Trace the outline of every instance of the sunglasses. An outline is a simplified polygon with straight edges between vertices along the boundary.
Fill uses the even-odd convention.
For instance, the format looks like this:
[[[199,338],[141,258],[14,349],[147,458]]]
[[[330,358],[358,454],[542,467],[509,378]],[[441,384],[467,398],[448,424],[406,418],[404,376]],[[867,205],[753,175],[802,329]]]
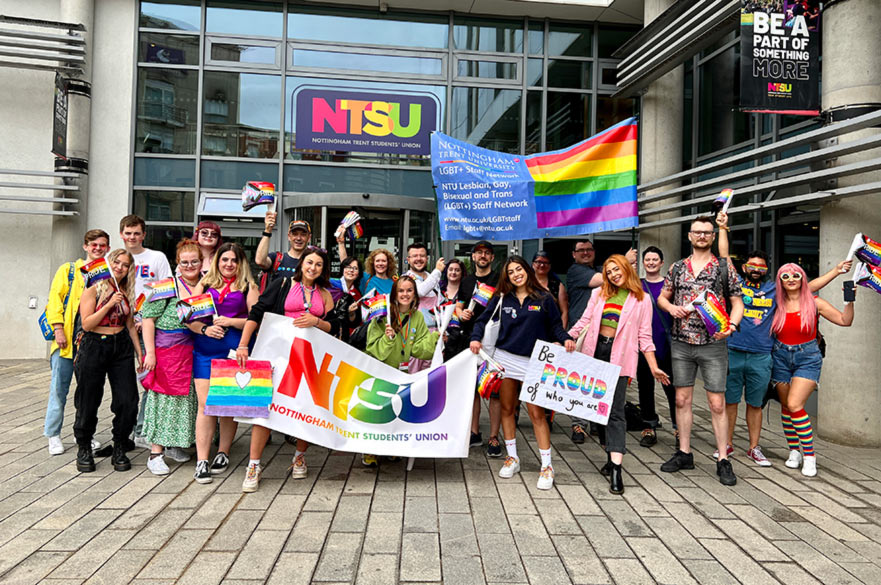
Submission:
[[[199,230],[199,235],[206,238],[217,238],[219,237],[219,233],[215,231],[202,229],[204,230]]]
[[[748,263],[744,265],[746,272],[759,272],[764,274],[768,270],[766,266],[757,265],[755,264]]]
[[[309,245],[304,249],[308,252],[320,252],[326,254],[327,250],[323,248]]]
[[[782,273],[779,278],[783,281],[787,281],[791,279],[794,280],[801,280],[802,277],[800,273]]]

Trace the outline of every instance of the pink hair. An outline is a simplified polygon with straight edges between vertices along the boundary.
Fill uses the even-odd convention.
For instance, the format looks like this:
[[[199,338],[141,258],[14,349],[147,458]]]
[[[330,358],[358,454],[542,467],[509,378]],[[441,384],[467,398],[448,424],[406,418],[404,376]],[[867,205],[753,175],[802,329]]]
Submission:
[[[810,333],[816,331],[817,319],[817,306],[809,287],[806,272],[796,263],[787,263],[779,268],[776,278],[777,283],[775,296],[776,307],[772,325],[773,332],[778,333],[783,329],[786,313],[785,302],[786,296],[780,276],[784,273],[797,273],[801,275],[801,286],[799,296],[799,307],[801,322],[801,330]]]

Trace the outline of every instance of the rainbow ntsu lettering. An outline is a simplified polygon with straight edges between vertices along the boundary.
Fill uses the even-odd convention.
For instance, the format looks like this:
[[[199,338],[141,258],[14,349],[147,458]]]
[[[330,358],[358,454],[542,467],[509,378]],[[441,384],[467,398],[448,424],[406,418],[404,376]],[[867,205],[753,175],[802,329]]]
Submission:
[[[695,310],[703,320],[708,332],[711,336],[720,331],[727,331],[730,325],[730,320],[724,305],[719,300],[712,292],[707,291],[706,293],[702,293],[703,299],[700,297],[694,301],[693,305]]]
[[[856,251],[855,255],[860,261],[873,266],[881,266],[881,243],[871,239],[866,236],[862,236],[864,242],[863,246]]]
[[[173,277],[163,279],[145,284],[145,288],[149,291],[147,299],[149,302],[166,299],[173,298],[176,296],[175,286]]]
[[[495,288],[486,284],[478,282],[475,287],[472,298],[476,302],[485,308],[495,292]]]
[[[89,287],[103,280],[113,279],[112,274],[108,265],[104,258],[99,258],[89,263],[84,265],[80,269],[83,275],[85,286]]]
[[[226,359],[212,359],[209,390],[205,406],[205,414],[212,416],[236,416],[265,418],[269,416],[269,408],[273,398],[272,369],[270,361],[248,360],[246,373],[240,371],[236,360]]]
[[[575,235],[638,226],[637,183],[637,118],[629,118],[584,141],[565,149],[528,157],[524,160],[534,181],[534,191],[537,216],[537,228],[542,229],[557,228],[556,235]]]
[[[186,323],[202,318],[213,316],[217,314],[213,299],[209,292],[199,295],[180,300],[176,305],[176,309],[181,322]]]

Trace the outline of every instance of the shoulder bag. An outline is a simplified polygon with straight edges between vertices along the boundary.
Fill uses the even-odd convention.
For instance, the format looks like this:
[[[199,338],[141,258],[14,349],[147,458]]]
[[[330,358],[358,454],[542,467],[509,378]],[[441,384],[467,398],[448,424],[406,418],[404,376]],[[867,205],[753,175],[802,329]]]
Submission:
[[[500,320],[500,312],[504,297],[500,296],[496,307],[492,315],[486,325],[481,343],[484,350],[490,356],[494,355],[496,343],[498,339],[501,319]]]

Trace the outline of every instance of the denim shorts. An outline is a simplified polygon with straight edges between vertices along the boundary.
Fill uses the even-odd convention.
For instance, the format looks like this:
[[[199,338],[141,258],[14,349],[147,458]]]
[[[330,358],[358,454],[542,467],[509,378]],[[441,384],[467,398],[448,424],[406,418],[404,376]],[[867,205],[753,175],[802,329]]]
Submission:
[[[727,386],[725,399],[727,404],[739,404],[744,394],[748,405],[761,409],[772,371],[772,355],[768,353],[751,353],[729,348]]]
[[[673,377],[676,387],[693,387],[699,367],[705,390],[714,393],[724,393],[726,389],[726,379],[728,364],[728,355],[727,342],[723,340],[714,342],[704,345],[694,345],[679,341],[673,339],[671,347]]]
[[[773,360],[772,379],[774,383],[790,383],[793,377],[805,378],[819,383],[822,364],[822,357],[816,340],[812,340],[806,343],[791,346],[775,341],[772,356]]]

